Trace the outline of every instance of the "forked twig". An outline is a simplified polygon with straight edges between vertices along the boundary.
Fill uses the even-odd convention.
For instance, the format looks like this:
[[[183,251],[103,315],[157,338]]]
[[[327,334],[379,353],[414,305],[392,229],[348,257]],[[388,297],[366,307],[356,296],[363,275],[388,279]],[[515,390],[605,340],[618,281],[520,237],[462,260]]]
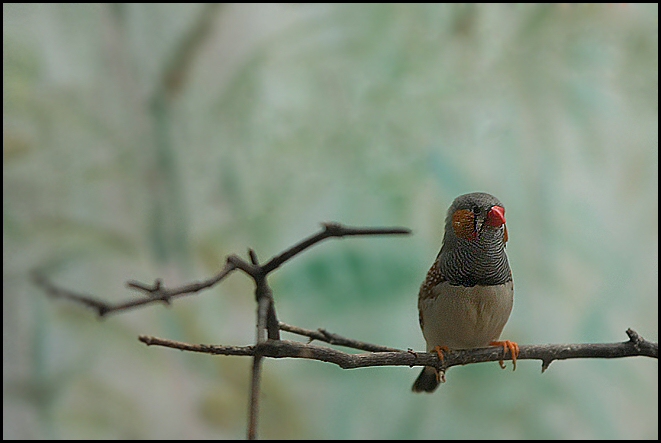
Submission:
[[[193,294],[213,286],[221,281],[235,270],[241,270],[255,281],[255,296],[257,304],[256,337],[255,345],[250,354],[253,358],[248,427],[248,439],[256,439],[262,359],[271,355],[262,353],[270,348],[268,343],[279,342],[280,336],[280,324],[277,317],[272,291],[267,280],[267,276],[287,261],[314,245],[328,238],[341,238],[347,236],[393,235],[410,234],[411,230],[404,228],[354,228],[335,223],[324,223],[321,231],[300,242],[260,266],[256,253],[252,249],[248,249],[249,262],[235,255],[228,256],[224,267],[220,272],[210,279],[173,288],[166,288],[161,279],[157,279],[153,285],[132,281],[128,282],[126,286],[144,293],[146,297],[114,304],[107,303],[88,295],[75,293],[58,287],[49,281],[42,272],[34,271],[32,277],[34,283],[43,288],[48,295],[54,298],[64,298],[95,309],[100,317],[153,303],[160,302],[170,305],[173,298]],[[321,329],[317,332],[323,336],[323,340],[340,344],[348,340],[327,333]],[[141,336],[141,340],[148,344],[165,344],[159,339],[149,339]],[[363,343],[364,350],[376,350],[383,347]],[[171,346],[191,350],[191,345],[179,344]],[[200,349],[211,349],[211,347],[201,347]]]

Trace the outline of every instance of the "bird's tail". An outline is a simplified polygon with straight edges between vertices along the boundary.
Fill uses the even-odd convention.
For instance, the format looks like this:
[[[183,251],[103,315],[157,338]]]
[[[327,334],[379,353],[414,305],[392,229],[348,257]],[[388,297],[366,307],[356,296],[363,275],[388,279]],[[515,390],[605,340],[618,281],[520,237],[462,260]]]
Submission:
[[[426,392],[430,393],[434,391],[438,386],[440,382],[439,374],[435,368],[427,366],[428,367],[424,367],[422,371],[414,383],[412,387],[412,392]]]

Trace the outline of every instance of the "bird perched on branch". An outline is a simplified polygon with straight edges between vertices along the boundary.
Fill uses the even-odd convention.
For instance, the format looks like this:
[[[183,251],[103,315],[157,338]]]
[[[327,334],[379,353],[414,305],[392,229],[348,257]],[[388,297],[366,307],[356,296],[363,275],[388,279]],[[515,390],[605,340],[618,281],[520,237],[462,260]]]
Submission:
[[[516,343],[508,341],[497,341],[510,315],[513,304],[513,281],[505,250],[508,235],[503,204],[492,195],[485,193],[471,193],[457,197],[449,208],[445,222],[445,231],[441,249],[420,288],[418,299],[419,321],[427,346],[427,352],[436,351],[442,361],[444,352],[492,346],[501,346],[512,355],[514,369],[519,351]],[[413,392],[433,392],[441,381],[442,375],[435,367],[424,367],[412,387]],[[504,368],[502,360],[499,365]]]

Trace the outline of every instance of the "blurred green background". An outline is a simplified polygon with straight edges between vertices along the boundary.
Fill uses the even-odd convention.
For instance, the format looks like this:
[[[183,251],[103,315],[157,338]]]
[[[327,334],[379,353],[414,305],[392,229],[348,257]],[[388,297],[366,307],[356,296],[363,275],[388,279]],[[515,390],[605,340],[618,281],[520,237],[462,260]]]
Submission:
[[[271,279],[280,320],[310,329],[322,327],[348,337],[394,347],[425,349],[417,318],[417,290],[440,247],[445,211],[456,195],[486,190],[505,202],[510,236],[508,253],[515,280],[515,308],[502,337],[524,344],[625,341],[629,326],[648,339],[658,341],[658,5],[222,5],[3,5],[3,438],[174,438],[240,438],[245,437],[250,359],[197,355],[139,344],[139,333],[205,344],[248,344],[254,341],[255,304],[251,282],[238,273],[207,292],[177,300],[169,310],[158,304],[98,321],[93,312],[68,302],[50,300],[28,280],[31,268],[42,269],[56,284],[114,302],[131,298],[126,280],[180,284],[209,277],[222,267],[225,255],[253,248],[264,261],[331,221],[360,226],[407,226],[415,233],[408,237],[353,238],[322,243],[277,271]],[[501,371],[496,363],[454,368],[435,395],[415,395],[409,390],[420,368],[343,369],[311,360],[266,360],[259,432],[265,438],[658,438],[658,362],[650,358],[557,361],[541,376],[539,362],[521,361],[516,372]]]

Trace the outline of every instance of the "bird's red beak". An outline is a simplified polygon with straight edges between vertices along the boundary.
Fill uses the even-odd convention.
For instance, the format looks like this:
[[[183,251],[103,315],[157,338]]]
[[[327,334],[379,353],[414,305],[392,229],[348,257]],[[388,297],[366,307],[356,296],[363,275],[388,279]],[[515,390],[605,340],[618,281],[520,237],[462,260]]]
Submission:
[[[493,206],[489,211],[487,215],[486,221],[486,225],[498,228],[506,223],[505,216],[505,209],[500,206]]]

